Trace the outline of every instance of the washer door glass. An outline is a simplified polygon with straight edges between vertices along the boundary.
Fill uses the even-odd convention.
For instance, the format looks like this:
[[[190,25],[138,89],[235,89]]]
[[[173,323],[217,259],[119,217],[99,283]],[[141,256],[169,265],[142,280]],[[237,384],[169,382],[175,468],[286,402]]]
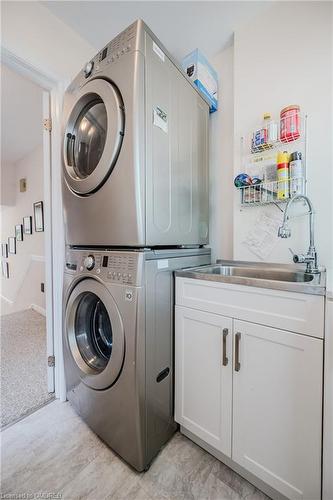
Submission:
[[[88,82],[78,92],[72,93],[68,92],[65,97],[65,106],[67,110],[66,127],[64,135],[63,154],[64,177],[69,188],[76,194],[84,196],[94,193],[106,182],[116,164],[123,140],[125,123],[124,106],[118,90],[108,81],[98,78]]]
[[[93,173],[100,160],[105,146],[107,130],[107,114],[105,105],[101,99],[97,99],[90,102],[82,111],[76,121],[72,133],[68,132],[68,138],[70,145],[66,154],[72,158],[67,157],[67,161],[71,161],[75,172],[80,179],[84,179]]]
[[[75,335],[78,348],[82,357],[88,366],[99,372],[103,371],[107,365],[112,355],[112,343],[113,339],[111,322],[104,304],[98,296],[90,292],[86,292],[80,297],[76,311],[75,320]]]
[[[122,319],[116,303],[108,288],[95,279],[88,278],[76,283],[70,295],[66,306],[65,325],[65,343],[70,353],[75,367],[82,381],[91,388],[99,390],[109,387],[116,381],[122,369],[125,353],[125,334]]]

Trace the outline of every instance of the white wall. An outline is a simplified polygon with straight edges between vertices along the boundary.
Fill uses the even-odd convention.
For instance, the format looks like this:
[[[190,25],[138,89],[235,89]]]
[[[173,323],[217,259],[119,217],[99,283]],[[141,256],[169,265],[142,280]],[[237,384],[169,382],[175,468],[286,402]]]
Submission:
[[[316,212],[316,243],[319,254],[320,263],[327,266],[332,266],[333,200],[332,147],[332,4],[327,2],[279,2],[236,31],[235,36],[234,63],[234,122],[235,144],[234,171],[235,175],[241,171],[240,160],[240,137],[250,132],[266,111],[271,111],[276,118],[284,106],[296,103],[309,115],[308,168],[308,194],[313,202]],[[259,260],[242,243],[249,229],[263,208],[239,210],[239,194],[234,188],[234,258],[244,260]],[[275,262],[291,262],[290,247],[296,252],[307,250],[308,240],[307,218],[298,219],[291,223],[293,238],[285,240],[276,238],[276,245],[267,260]],[[270,213],[278,213],[278,208],[269,206]]]
[[[2,29],[1,42],[2,46],[32,66],[37,68],[57,81],[70,80],[80,69],[89,58],[95,54],[96,50],[76,33],[41,4],[35,1],[8,1],[1,4],[2,18],[1,25]]]
[[[234,107],[233,84],[233,56],[234,48],[232,43],[229,47],[219,53],[210,62],[218,73],[219,83],[219,107],[218,111],[210,115],[210,245],[212,249],[212,260],[214,261],[218,258],[231,259],[233,254],[233,205],[230,201],[231,188],[233,181],[233,121]]]
[[[14,164],[11,162],[6,162],[1,157],[1,191],[0,206],[13,205],[15,204],[15,187]]]
[[[42,98],[41,87],[33,82],[28,78],[20,74],[6,65],[1,63],[0,67],[1,81],[1,162],[15,162],[27,154],[41,143],[41,123],[39,119],[35,119],[36,116],[42,117]]]
[[[45,310],[45,294],[40,291],[40,283],[45,281],[44,244],[44,232],[35,232],[33,226],[33,233],[29,235],[23,235],[23,241],[16,242],[16,254],[8,254],[9,274],[9,279],[1,278],[1,313],[6,314],[31,307],[31,305],[36,305]],[[13,172],[15,191],[15,205],[1,206],[1,242],[6,243],[9,236],[15,236],[15,224],[22,224],[24,216],[33,215],[33,203],[43,200],[43,151],[41,145],[13,165]],[[27,179],[27,192],[19,192],[19,181],[22,177]],[[6,186],[4,182],[4,190]]]

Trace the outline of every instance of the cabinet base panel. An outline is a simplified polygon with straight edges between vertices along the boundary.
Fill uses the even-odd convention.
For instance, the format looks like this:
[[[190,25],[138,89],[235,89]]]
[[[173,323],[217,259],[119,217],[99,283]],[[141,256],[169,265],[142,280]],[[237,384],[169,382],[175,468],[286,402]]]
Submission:
[[[248,481],[263,492],[268,496],[274,500],[289,500],[285,496],[271,487],[239,465],[232,460],[228,457],[196,436],[181,425],[180,426],[180,432],[195,443],[206,451],[229,467]]]

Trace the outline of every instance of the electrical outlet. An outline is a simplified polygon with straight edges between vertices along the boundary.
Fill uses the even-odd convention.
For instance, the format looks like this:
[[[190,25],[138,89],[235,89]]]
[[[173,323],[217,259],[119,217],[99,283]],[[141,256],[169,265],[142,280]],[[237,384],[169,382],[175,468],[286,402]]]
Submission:
[[[45,284],[43,283],[41,283],[41,292],[44,293],[45,291]]]
[[[27,185],[26,178],[23,178],[19,180],[20,190],[20,192],[26,192],[27,189]]]

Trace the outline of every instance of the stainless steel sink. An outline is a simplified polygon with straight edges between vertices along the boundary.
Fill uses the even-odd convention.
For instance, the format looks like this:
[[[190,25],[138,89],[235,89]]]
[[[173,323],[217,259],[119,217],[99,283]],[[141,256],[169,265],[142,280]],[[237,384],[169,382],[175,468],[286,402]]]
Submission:
[[[205,266],[177,271],[175,276],[189,277],[197,279],[247,285],[265,288],[276,289],[321,295],[325,295],[326,275],[324,267],[318,273],[307,273],[303,267],[294,265],[290,265],[234,261],[219,261],[214,265]]]
[[[304,272],[298,271],[295,272],[287,270],[266,269],[262,269],[247,267],[239,267],[223,265],[217,265],[215,266],[206,267],[203,270],[197,269],[198,273],[202,272],[204,273],[221,275],[226,276],[235,276],[247,278],[293,282],[308,282],[313,281],[315,275],[307,274]]]

